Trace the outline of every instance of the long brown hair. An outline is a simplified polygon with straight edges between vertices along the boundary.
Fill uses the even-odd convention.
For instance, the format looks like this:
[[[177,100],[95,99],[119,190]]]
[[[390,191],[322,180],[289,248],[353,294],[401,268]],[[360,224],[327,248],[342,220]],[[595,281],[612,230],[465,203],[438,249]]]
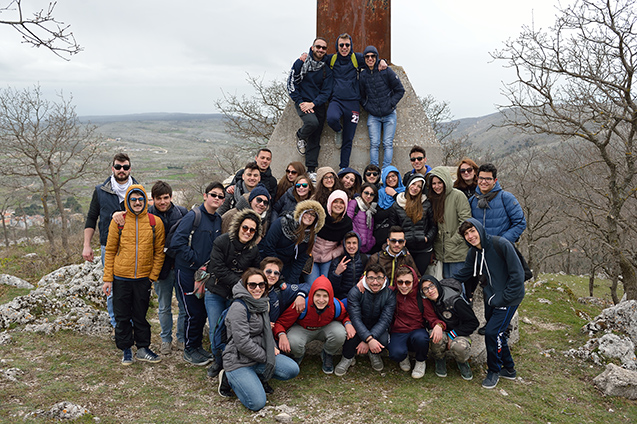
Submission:
[[[422,219],[423,215],[422,196],[423,190],[422,186],[420,190],[416,196],[412,196],[409,190],[409,185],[405,192],[405,197],[406,201],[405,208],[406,215],[411,219],[414,224],[418,222]]]
[[[463,190],[469,188],[473,188],[477,187],[477,182],[478,170],[479,168],[476,162],[468,158],[463,158],[460,162],[457,167],[457,178],[454,184],[454,188],[459,188],[457,189]],[[469,185],[463,180],[460,170],[464,162],[473,168],[474,172],[473,184]]]
[[[294,185],[294,182],[290,182],[287,176],[287,171],[279,181],[277,185],[277,189],[275,197],[273,203],[279,200],[288,189]],[[297,178],[302,175],[306,174],[306,167],[300,162],[296,161],[294,162],[290,162],[286,167],[286,172],[291,166],[297,173]]]
[[[446,188],[445,183],[442,179],[435,175],[431,175],[431,176],[428,180],[428,185],[429,189],[428,193],[428,198],[432,206],[434,222],[440,223],[444,223],[444,208],[446,196]],[[436,194],[432,188],[433,178],[439,179],[443,185],[443,190],[440,195]]]
[[[315,241],[316,231],[316,225],[318,221],[318,217],[317,212],[312,209],[308,209],[303,212],[299,218],[299,223],[298,227],[294,233],[297,237],[295,243],[297,246],[301,244],[305,237],[306,230],[309,230],[309,239],[307,248],[307,252],[311,252]],[[309,211],[313,212],[315,219],[311,226],[304,225],[302,218],[304,213],[306,213]]]
[[[317,178],[316,189],[313,198],[315,200],[325,207],[326,207],[328,198],[333,191],[338,189],[342,189],[342,185],[339,179],[335,172],[327,172],[319,181]],[[331,173],[334,177],[334,185],[331,189],[324,186],[323,181],[324,176]]]
[[[293,195],[297,202],[299,202],[303,200],[310,199],[314,193],[315,189],[313,184],[310,178],[307,174],[300,174],[295,180],[293,184],[295,185],[300,182],[304,180],[308,185],[308,194],[306,198],[305,199],[301,199],[298,194],[296,190],[296,186],[293,191]]]

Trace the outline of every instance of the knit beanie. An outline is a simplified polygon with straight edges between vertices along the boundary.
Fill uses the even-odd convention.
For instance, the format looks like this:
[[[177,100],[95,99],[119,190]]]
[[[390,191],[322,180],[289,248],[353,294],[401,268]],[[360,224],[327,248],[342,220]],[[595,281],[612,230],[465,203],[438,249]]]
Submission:
[[[330,195],[328,198],[327,205],[327,210],[329,215],[332,215],[332,210],[331,212],[333,202],[337,199],[341,199],[345,205],[345,209],[347,209],[348,201],[348,197],[346,193],[344,191],[340,190],[334,190]]]
[[[253,202],[251,201],[256,197],[260,195],[266,196],[267,200],[270,202],[271,198],[270,194],[267,189],[264,185],[260,183],[254,188],[250,191],[249,198],[249,202]]]

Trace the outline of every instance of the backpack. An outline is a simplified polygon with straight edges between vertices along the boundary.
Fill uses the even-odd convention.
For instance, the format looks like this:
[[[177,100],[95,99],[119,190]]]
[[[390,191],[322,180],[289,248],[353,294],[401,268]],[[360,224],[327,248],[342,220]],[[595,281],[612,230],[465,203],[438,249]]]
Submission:
[[[213,338],[211,342],[213,354],[217,352],[222,353],[224,350],[230,338],[228,336],[227,331],[227,327],[225,322],[230,306],[222,312],[217,321],[214,329]],[[241,299],[236,299],[231,303],[231,307],[235,302],[240,303],[246,308],[248,322],[250,319],[250,312],[245,302]],[[218,365],[222,367],[222,363]]]
[[[354,68],[358,70],[359,69],[358,62],[356,56],[356,55],[353,51],[350,56],[352,64],[353,64]],[[334,65],[336,62],[338,53],[336,53],[332,55],[330,62],[330,68],[333,69]]]
[[[165,240],[165,244],[164,251],[167,256],[174,259],[177,255],[177,250],[168,247],[171,243],[175,232],[180,223],[185,215],[172,225],[166,236]],[[191,247],[193,234],[195,233],[201,221],[201,211],[198,207],[194,207],[196,208],[191,209],[195,215],[190,233],[189,234],[188,243],[188,247]]]
[[[511,243],[521,263],[524,270],[524,277],[525,281],[529,280],[533,278],[533,274],[521,252],[516,248],[515,244]],[[502,243],[500,236],[493,236],[495,249],[499,257],[504,261],[506,261],[500,243]]]
[[[335,298],[333,298],[333,302],[335,307],[335,310],[334,319],[338,318],[341,314],[341,304],[339,300]],[[308,299],[306,296],[305,301],[305,308],[301,314],[299,315],[298,319],[302,319],[306,316],[308,308]]]
[[[462,297],[462,284],[457,280],[453,278],[446,278],[439,281],[442,289],[444,293],[443,300],[446,310],[453,308],[453,306],[458,297]]]

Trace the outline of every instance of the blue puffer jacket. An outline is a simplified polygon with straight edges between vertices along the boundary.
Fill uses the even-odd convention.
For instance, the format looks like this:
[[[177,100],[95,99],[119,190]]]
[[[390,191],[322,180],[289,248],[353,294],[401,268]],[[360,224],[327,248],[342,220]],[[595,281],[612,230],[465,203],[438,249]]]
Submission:
[[[322,68],[312,72],[308,72],[300,82],[297,80],[304,62],[298,59],[294,63],[288,78],[287,83],[288,93],[297,106],[304,102],[313,102],[316,106],[320,106],[326,103],[332,93],[333,83],[333,73],[329,66],[326,55],[323,59],[324,64]],[[309,56],[313,56],[310,48]]]
[[[294,195],[294,191],[295,187],[293,186],[287,190],[275,204],[272,211],[272,215],[271,220],[274,221],[279,217],[283,215],[288,212],[294,212],[295,208],[298,203]]]
[[[148,212],[161,218],[164,225],[165,233],[167,235],[173,225],[179,221],[184,216],[189,212],[185,207],[174,205],[171,201],[171,207],[165,212],[160,212],[153,204],[148,208]],[[167,278],[170,271],[174,265],[174,260],[171,256],[166,255],[159,277],[159,281]]]
[[[504,260],[500,257],[494,245],[495,241],[485,230],[479,221],[473,217],[468,220],[474,225],[480,236],[481,251],[467,243],[471,247],[461,270],[452,277],[464,283],[472,276],[476,277],[485,276],[488,282],[483,290],[485,303],[493,307],[499,307],[519,305],[525,296],[524,279],[524,270],[512,244],[502,237],[499,242],[499,246],[504,256]]]
[[[360,91],[358,77],[359,70],[364,64],[364,58],[362,54],[358,53],[354,53],[357,59],[358,69],[354,67],[351,57],[352,52],[347,56],[343,56],[338,53],[338,46],[339,38],[335,42],[337,54],[335,52],[336,58],[333,68],[334,80],[334,85],[332,93],[332,98],[345,101],[360,101]],[[353,43],[350,36],[350,52],[354,51]],[[332,55],[327,56],[328,64],[331,63]]]
[[[202,203],[199,207],[202,215],[200,224],[193,235],[191,246],[188,246],[189,235],[194,223],[195,212],[191,210],[183,217],[174,233],[169,247],[178,251],[175,260],[175,268],[194,271],[209,260],[215,238],[221,234],[221,218],[217,213],[209,214]]]
[[[376,62],[371,70],[367,67],[363,68],[360,74],[360,87],[361,103],[364,109],[370,114],[376,116],[384,116],[388,115],[394,111],[398,103],[403,96],[405,92],[404,88],[398,77],[392,69],[388,68],[382,71],[378,71],[378,52],[374,46],[367,46],[363,54],[374,53],[377,58]]]
[[[478,207],[478,198],[475,196],[481,194],[479,187],[476,188],[476,194],[469,199],[472,216],[480,222],[489,235],[495,235],[503,237],[513,243],[517,241],[527,225],[522,208],[514,195],[509,192],[503,190],[497,181],[491,192],[497,192],[496,196],[490,201],[487,209],[482,209]]]

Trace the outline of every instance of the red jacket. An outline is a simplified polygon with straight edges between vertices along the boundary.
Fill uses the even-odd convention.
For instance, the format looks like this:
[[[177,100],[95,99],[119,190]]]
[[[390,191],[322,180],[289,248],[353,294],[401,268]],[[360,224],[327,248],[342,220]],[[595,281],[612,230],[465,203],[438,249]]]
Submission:
[[[342,322],[344,324],[351,322],[344,306],[340,300],[334,298],[332,286],[328,278],[324,276],[320,276],[313,283],[306,301],[306,309],[302,318],[295,308],[294,304],[290,305],[274,324],[273,331],[274,335],[278,340],[278,335],[287,331],[295,322],[309,330],[314,330],[322,327],[335,320]],[[327,291],[329,298],[327,307],[319,314],[317,309],[314,305],[314,293],[320,289]],[[335,317],[336,310],[340,307],[340,313]]]
[[[410,292],[406,295],[401,294],[394,284],[391,289],[395,290],[396,298],[396,307],[394,315],[394,320],[391,327],[391,333],[408,333],[414,330],[422,328],[431,328],[440,323],[444,331],[445,323],[436,314],[430,302],[426,299],[422,299],[423,312],[421,313],[418,303],[418,296],[420,296],[420,285],[418,282],[416,271],[410,267],[412,271],[415,283]]]

